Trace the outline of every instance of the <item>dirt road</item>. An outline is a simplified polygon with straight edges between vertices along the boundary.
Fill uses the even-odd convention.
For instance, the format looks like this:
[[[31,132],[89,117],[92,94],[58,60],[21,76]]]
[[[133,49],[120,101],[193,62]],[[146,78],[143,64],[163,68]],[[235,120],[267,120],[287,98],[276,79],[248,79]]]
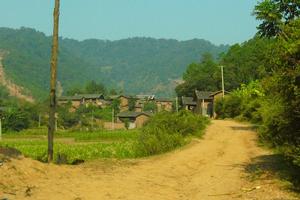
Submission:
[[[77,166],[65,166],[45,165],[29,159],[15,160],[0,167],[0,186],[5,187],[5,195],[11,199],[31,199],[48,200],[57,199],[75,200],[111,199],[148,200],[190,200],[241,199],[278,200],[299,199],[281,188],[277,181],[269,178],[258,180],[250,181],[251,176],[246,169],[251,168],[253,160],[271,156],[269,152],[258,147],[256,143],[256,135],[248,126],[230,121],[213,121],[212,125],[209,126],[203,139],[195,141],[191,144],[183,148],[167,154],[140,160],[126,161],[99,161]]]

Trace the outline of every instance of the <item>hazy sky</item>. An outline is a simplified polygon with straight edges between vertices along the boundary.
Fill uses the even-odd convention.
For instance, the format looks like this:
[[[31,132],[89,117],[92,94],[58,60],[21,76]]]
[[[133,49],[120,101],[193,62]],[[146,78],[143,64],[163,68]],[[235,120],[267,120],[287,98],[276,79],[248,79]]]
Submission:
[[[61,10],[60,35],[64,37],[72,38],[81,40],[91,38],[115,40],[138,36],[184,40],[196,38],[206,39],[216,44],[230,44],[244,41],[251,38],[256,33],[256,27],[258,23],[251,14],[257,0],[61,0]],[[22,26],[34,28],[47,34],[50,35],[52,31],[52,16],[54,0],[1,0],[0,15],[0,27],[7,27],[18,28]]]

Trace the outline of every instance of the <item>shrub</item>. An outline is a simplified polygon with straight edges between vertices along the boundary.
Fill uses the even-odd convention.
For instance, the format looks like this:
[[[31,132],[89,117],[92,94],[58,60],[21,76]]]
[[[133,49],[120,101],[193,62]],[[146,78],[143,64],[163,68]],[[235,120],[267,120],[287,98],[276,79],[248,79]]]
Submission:
[[[150,120],[142,130],[137,144],[138,151],[140,154],[140,156],[144,156],[157,154],[169,151],[176,148],[181,146],[186,143],[188,136],[201,136],[208,122],[208,119],[201,116],[192,114],[191,112],[185,111],[181,111],[178,113],[174,113],[162,112],[157,114],[152,118]]]

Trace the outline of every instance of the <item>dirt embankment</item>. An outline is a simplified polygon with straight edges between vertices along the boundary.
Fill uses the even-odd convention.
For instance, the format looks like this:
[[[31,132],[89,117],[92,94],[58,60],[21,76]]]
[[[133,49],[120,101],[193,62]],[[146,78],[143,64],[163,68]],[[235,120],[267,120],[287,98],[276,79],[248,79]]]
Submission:
[[[29,102],[34,102],[34,98],[31,96],[24,95],[22,92],[23,90],[23,88],[14,83],[6,77],[2,62],[2,61],[4,57],[7,53],[4,52],[0,50],[0,85],[2,85],[6,87],[10,95],[10,96],[14,96],[20,99],[22,99]]]
[[[0,188],[3,196],[13,199],[30,199],[49,200],[53,199],[76,200],[110,199],[151,200],[201,200],[230,199],[285,200],[300,199],[282,188],[278,181],[271,177],[267,176],[262,179],[253,179],[254,174],[247,171],[257,162],[268,162],[268,158],[272,157],[271,153],[258,147],[256,141],[256,134],[248,126],[230,121],[215,121],[208,127],[204,139],[196,141],[184,148],[167,154],[139,160],[115,161],[97,161],[77,166],[57,166],[52,164],[48,165],[27,159],[13,160],[4,164],[0,168]]]

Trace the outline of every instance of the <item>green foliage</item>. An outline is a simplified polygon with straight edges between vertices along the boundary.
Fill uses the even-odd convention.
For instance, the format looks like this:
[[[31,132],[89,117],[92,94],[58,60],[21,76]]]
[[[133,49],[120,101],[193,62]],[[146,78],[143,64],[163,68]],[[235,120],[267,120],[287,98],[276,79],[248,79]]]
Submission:
[[[270,39],[255,37],[254,38],[244,43],[231,46],[227,53],[222,54],[218,62],[214,61],[211,56],[207,55],[207,54],[203,56],[203,60],[200,64],[196,63],[190,64],[183,76],[184,83],[177,86],[176,89],[177,96],[194,96],[194,90],[196,89],[206,91],[216,91],[221,89],[221,70],[219,66],[224,66],[224,80],[225,88],[228,92],[237,89],[242,84],[246,84],[266,76],[271,72],[271,69],[266,67],[268,63],[268,58],[273,56],[272,51],[274,47],[274,41]]]
[[[201,63],[193,63],[189,65],[186,71],[183,75],[183,77],[184,83],[177,86],[176,88],[176,92],[178,96],[193,96],[195,89],[202,90],[211,91],[215,91],[220,89],[221,87],[221,76],[220,69],[217,67],[217,63],[214,61],[213,57],[209,54],[204,54]]]
[[[91,94],[104,94],[102,95],[106,94],[106,90],[105,86],[101,83],[97,83],[94,81],[90,81],[92,82],[88,82],[85,88],[85,92]]]
[[[141,134],[139,139],[137,149],[141,156],[145,156],[157,154],[172,150],[183,145],[187,143],[188,136],[201,136],[208,122],[206,118],[196,115],[186,111],[182,111],[178,113],[161,112],[155,115],[146,125],[141,131]]]
[[[113,100],[111,106],[113,110],[114,108],[115,115],[120,112],[120,99],[118,98]]]
[[[76,86],[80,86],[79,89],[84,85],[91,80],[103,83],[109,88],[115,88],[131,94],[145,93],[149,92],[164,96],[173,95],[173,84],[172,80],[178,79],[181,75],[189,63],[199,61],[199,55],[208,51],[215,57],[228,49],[228,46],[221,45],[216,46],[205,40],[198,40],[182,41],[160,39],[142,38],[133,38],[117,41],[93,40],[78,41],[69,39],[60,39],[60,46],[58,79],[66,92]],[[0,47],[10,52],[4,59],[4,63],[5,71],[10,78],[20,85],[26,88],[38,99],[43,99],[47,97],[49,74],[49,67],[51,47],[51,38],[40,32],[27,28],[16,29],[0,28]]]
[[[4,132],[9,131],[20,131],[37,125],[39,118],[39,111],[38,106],[30,103],[22,102],[24,101],[19,101],[13,98],[9,98],[4,100],[2,105],[4,109],[5,110],[1,111],[0,115],[3,119],[3,124],[2,124]]]
[[[64,128],[70,128],[74,126],[79,123],[80,119],[79,115],[76,115],[78,114],[74,112],[70,112],[69,109],[71,108],[71,104],[69,103],[68,105],[60,106],[59,106],[57,110],[58,116],[58,122],[59,126],[63,127]]]
[[[7,90],[4,86],[0,85],[0,106],[1,104],[1,100],[5,99],[3,98],[8,98],[9,94]]]
[[[126,129],[128,130],[129,128],[130,123],[129,119],[125,118],[127,119],[123,119],[123,123],[124,123]]]
[[[20,131],[20,130],[28,128],[30,124],[28,113],[24,112],[21,111],[23,110],[13,108],[11,109],[8,110],[10,111],[5,112],[3,116],[3,127],[4,131],[12,130],[15,131]]]
[[[242,100],[238,97],[230,95],[229,95],[222,99],[218,99],[215,104],[215,111],[217,115],[217,118],[222,118],[220,119],[229,118],[234,118],[241,115],[241,102]]]
[[[61,162],[58,158],[62,156],[66,158],[65,159],[66,164],[73,164],[79,161],[85,161],[97,159],[102,158],[135,158],[135,153],[133,149],[133,144],[129,142],[115,143],[103,143],[79,144],[67,144],[56,142],[54,150],[54,162]],[[31,157],[31,158],[45,162],[47,161],[47,141],[28,141],[25,140],[23,141],[0,142],[0,146],[7,146],[15,148],[19,150],[27,157]]]
[[[282,27],[300,16],[300,3],[299,1],[291,0],[284,0],[286,1],[278,0],[262,0],[264,1],[258,3],[255,7],[254,14],[258,20],[262,20],[262,23],[258,26],[259,34],[262,36],[271,37],[276,36],[282,33]]]
[[[134,98],[129,98],[128,103],[128,110],[131,111],[135,111],[135,107],[137,100]]]
[[[258,123],[261,119],[259,112],[261,105],[261,100],[265,95],[262,86],[259,81],[254,81],[246,85],[242,84],[240,88],[234,91],[229,95],[228,95],[223,99],[216,100],[215,109],[218,118],[238,118],[241,120],[246,120],[250,121],[254,123]]]
[[[148,112],[152,112],[153,113],[157,112],[157,106],[155,102],[148,101],[144,103],[143,111]]]
[[[255,37],[241,44],[237,44],[232,46],[227,53],[223,55],[220,61],[220,65],[224,65],[224,70],[225,86],[226,90],[231,91],[240,87],[241,84],[247,84],[258,79],[262,78],[266,76],[270,73],[270,69],[266,69],[267,62],[268,58],[273,56],[271,52],[272,50],[274,41],[264,38]]]
[[[263,59],[264,67],[266,73],[264,78],[261,79],[260,84],[253,82],[247,85],[243,85],[242,87],[231,94],[227,99],[229,103],[225,100],[217,105],[219,111],[227,112],[222,117],[226,117],[229,115],[233,115],[231,111],[236,111],[235,115],[239,113],[238,118],[251,121],[260,124],[260,138],[265,141],[271,144],[278,149],[285,155],[293,159],[296,164],[299,164],[300,129],[300,79],[300,54],[299,50],[300,42],[300,19],[290,21],[281,27],[281,33],[278,37],[271,40],[272,49],[268,48],[264,50],[268,56]],[[240,104],[235,106],[237,97],[241,99]]]

